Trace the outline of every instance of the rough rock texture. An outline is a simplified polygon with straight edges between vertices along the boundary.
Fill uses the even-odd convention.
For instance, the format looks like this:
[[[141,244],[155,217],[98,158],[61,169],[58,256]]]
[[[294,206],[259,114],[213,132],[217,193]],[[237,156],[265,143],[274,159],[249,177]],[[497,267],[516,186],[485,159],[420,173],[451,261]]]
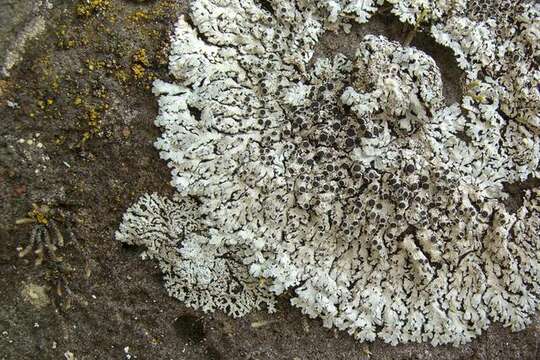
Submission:
[[[538,320],[523,331],[514,333],[496,323],[471,343],[459,347],[418,344],[390,346],[379,340],[368,344],[360,343],[344,333],[323,328],[320,320],[310,320],[289,305],[286,298],[279,300],[276,313],[256,312],[235,320],[219,312],[209,315],[188,308],[166,294],[162,282],[162,271],[153,263],[138,259],[142,249],[121,245],[113,238],[126,207],[148,191],[172,195],[169,172],[151,145],[160,132],[152,125],[159,109],[150,88],[153,78],[167,79],[167,53],[168,35],[179,15],[185,14],[185,3],[173,1],[146,1],[110,0],[107,7],[87,13],[86,1],[49,1],[55,6],[46,13],[47,29],[39,38],[28,43],[22,62],[13,69],[10,78],[0,78],[0,243],[0,286],[3,292],[0,302],[0,359],[61,359],[72,355],[77,359],[126,358],[154,359],[368,359],[410,359],[536,359],[539,334]],[[31,254],[19,259],[19,249],[27,246],[33,225],[15,225],[15,220],[26,217],[33,204],[47,204],[54,209],[66,242],[56,253],[63,261],[56,262],[47,257],[41,266],[34,266],[36,257]],[[351,39],[360,39],[365,32],[385,35],[396,40],[403,39],[408,31],[385,14],[366,27],[354,26],[351,34],[338,37],[328,32],[315,52],[324,56],[349,51]],[[446,92],[460,94],[444,80],[459,78],[460,74],[444,50],[419,33],[411,43],[432,55],[441,69]],[[524,189],[538,187],[538,183],[512,184],[508,190],[517,201]],[[0,24],[7,24],[0,11]]]
[[[16,0],[5,0],[0,3],[0,13],[2,13],[2,21],[0,24],[0,54],[4,57],[8,49],[11,45],[18,32],[20,32],[32,11],[34,5],[32,1]]]

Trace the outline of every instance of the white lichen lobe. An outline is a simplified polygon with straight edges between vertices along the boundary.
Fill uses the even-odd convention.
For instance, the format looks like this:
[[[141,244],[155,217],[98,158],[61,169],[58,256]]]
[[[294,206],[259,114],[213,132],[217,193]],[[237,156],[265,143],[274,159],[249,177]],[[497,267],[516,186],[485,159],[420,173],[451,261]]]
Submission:
[[[188,16],[179,19],[171,43],[170,68],[175,83],[156,82],[154,90],[159,99],[160,113],[155,123],[164,131],[155,144],[171,169],[177,194],[171,199],[146,194],[127,211],[116,239],[145,247],[147,256],[159,261],[169,293],[189,305],[206,311],[223,310],[237,317],[262,306],[273,312],[276,295],[292,290],[292,303],[308,314],[366,341],[379,337],[392,344],[414,341],[436,344],[467,342],[496,320],[516,331],[525,327],[540,304],[540,191],[533,180],[539,178],[540,138],[539,6],[525,1],[490,15],[474,1],[458,1],[252,0],[194,0]],[[350,21],[365,22],[382,6],[389,6],[398,19],[429,32],[436,41],[452,50],[465,76],[461,103],[446,104],[441,73],[435,61],[423,51],[370,34],[354,45],[358,49],[353,59],[340,55],[311,61],[320,36],[328,29],[349,28]],[[523,183],[519,196],[509,194],[508,187]]]

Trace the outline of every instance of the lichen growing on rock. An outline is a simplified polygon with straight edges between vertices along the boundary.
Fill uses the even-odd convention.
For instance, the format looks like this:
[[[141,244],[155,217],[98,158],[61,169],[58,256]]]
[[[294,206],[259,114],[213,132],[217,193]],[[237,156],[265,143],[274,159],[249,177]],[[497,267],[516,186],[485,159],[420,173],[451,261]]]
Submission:
[[[429,341],[434,344],[467,342],[496,320],[517,331],[527,325],[540,302],[540,191],[526,188],[518,206],[512,209],[504,186],[539,177],[540,106],[538,58],[540,39],[540,6],[523,1],[519,11],[505,10],[491,17],[480,15],[475,1],[388,0],[399,19],[431,34],[436,41],[452,50],[466,76],[462,102],[446,105],[439,67],[427,53],[380,36],[368,35],[360,42],[354,59],[339,55],[310,62],[320,36],[328,29],[349,28],[350,21],[366,22],[385,1],[195,0],[189,15],[178,20],[171,44],[170,67],[175,83],[155,82],[160,109],[156,123],[164,132],[155,144],[171,169],[177,194],[173,200],[147,195],[128,210],[117,236],[120,241],[147,246],[148,257],[159,259],[169,293],[191,306],[210,311],[220,308],[238,317],[264,304],[273,311],[273,296],[293,290],[292,302],[310,316],[323,318],[324,324],[345,330],[362,341],[379,337],[390,343]]]
[[[223,247],[221,243],[212,243],[206,235],[207,229],[198,213],[196,203],[192,200],[176,196],[169,200],[154,194],[144,196],[126,212],[116,239],[132,245],[146,246],[144,257],[158,260],[165,277],[165,283],[170,295],[176,297],[187,304],[196,308],[201,308],[206,311],[222,310],[236,317],[244,315],[254,308],[259,308],[263,303],[272,312],[275,302],[274,297],[269,291],[258,285],[259,281],[251,277],[245,264],[240,261],[241,251]]]

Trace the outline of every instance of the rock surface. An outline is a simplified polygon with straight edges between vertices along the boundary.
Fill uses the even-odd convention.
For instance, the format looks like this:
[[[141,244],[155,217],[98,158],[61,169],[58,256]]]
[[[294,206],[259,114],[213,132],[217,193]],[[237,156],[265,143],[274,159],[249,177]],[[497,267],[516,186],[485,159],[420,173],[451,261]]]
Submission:
[[[208,315],[191,310],[166,295],[157,267],[138,258],[141,249],[122,246],[112,239],[125,208],[148,190],[170,195],[169,173],[152,145],[159,132],[152,124],[158,109],[150,88],[154,78],[166,79],[168,34],[177,18],[186,8],[186,2],[169,0],[139,2],[125,0],[55,1],[50,9],[39,8],[46,21],[46,30],[36,38],[28,40],[22,59],[12,70],[9,77],[0,77],[0,215],[0,272],[0,287],[4,293],[0,302],[0,359],[96,359],[100,358],[181,359],[537,359],[540,334],[538,319],[523,332],[515,333],[496,325],[471,343],[461,347],[410,344],[393,347],[379,341],[361,344],[345,334],[324,329],[319,321],[306,319],[283,298],[273,316],[260,311],[237,321],[219,313]],[[56,262],[47,253],[41,265],[35,266],[35,253],[19,258],[18,252],[27,245],[34,225],[14,223],[32,210],[32,203],[48,205],[54,211],[43,216],[56,219],[65,240],[64,246],[58,248]],[[4,59],[6,52],[36,14],[33,2],[5,0],[0,3],[0,59]],[[333,52],[347,47],[350,39],[335,39],[329,34],[319,53]],[[379,19],[374,28],[402,37],[401,29],[390,19]],[[417,36],[415,44],[445,61],[444,50]],[[28,283],[40,289],[39,296],[48,299],[39,306],[29,300]],[[370,29],[362,28],[353,31],[352,38]],[[446,77],[457,76],[445,67]],[[445,89],[456,97],[456,89]]]

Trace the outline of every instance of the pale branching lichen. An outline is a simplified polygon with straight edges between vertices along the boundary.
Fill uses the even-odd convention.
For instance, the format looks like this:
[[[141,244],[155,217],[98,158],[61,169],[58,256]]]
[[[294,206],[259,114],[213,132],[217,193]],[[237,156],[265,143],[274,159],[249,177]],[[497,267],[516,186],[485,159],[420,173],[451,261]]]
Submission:
[[[153,194],[144,196],[127,211],[117,236],[118,240],[133,245],[146,246],[144,257],[158,260],[165,279],[165,283],[170,295],[179,299],[191,306],[207,311],[222,310],[236,317],[244,315],[254,308],[260,308],[263,303],[267,309],[273,310],[275,302],[273,295],[263,287],[259,286],[260,281],[250,276],[246,265],[241,262],[240,249],[232,252],[220,243],[212,243],[206,235],[206,229],[198,212],[196,203],[192,200],[175,196],[172,200]]]
[[[540,177],[539,5],[522,1],[519,12],[512,8],[493,14],[471,1],[393,0],[389,1],[313,0],[194,0],[188,16],[180,18],[171,41],[170,69],[175,83],[155,82],[160,110],[156,123],[164,132],[155,144],[169,165],[177,193],[172,200],[149,194],[128,210],[117,236],[120,241],[146,246],[148,257],[159,260],[169,293],[190,305],[208,311],[222,309],[237,317],[263,305],[273,311],[274,296],[291,290],[293,303],[309,316],[322,318],[326,326],[335,326],[364,341],[380,338],[392,344],[415,341],[436,344],[468,342],[495,320],[515,330],[525,328],[540,302],[540,190],[525,188],[519,199],[510,199],[505,186]],[[388,6],[400,20],[428,33],[439,43],[451,49],[465,75],[461,103],[445,104],[440,70],[429,54],[380,36],[368,35],[359,42],[354,59],[339,55],[310,62],[319,39],[326,29],[349,28],[350,21],[367,22],[380,6]]]

